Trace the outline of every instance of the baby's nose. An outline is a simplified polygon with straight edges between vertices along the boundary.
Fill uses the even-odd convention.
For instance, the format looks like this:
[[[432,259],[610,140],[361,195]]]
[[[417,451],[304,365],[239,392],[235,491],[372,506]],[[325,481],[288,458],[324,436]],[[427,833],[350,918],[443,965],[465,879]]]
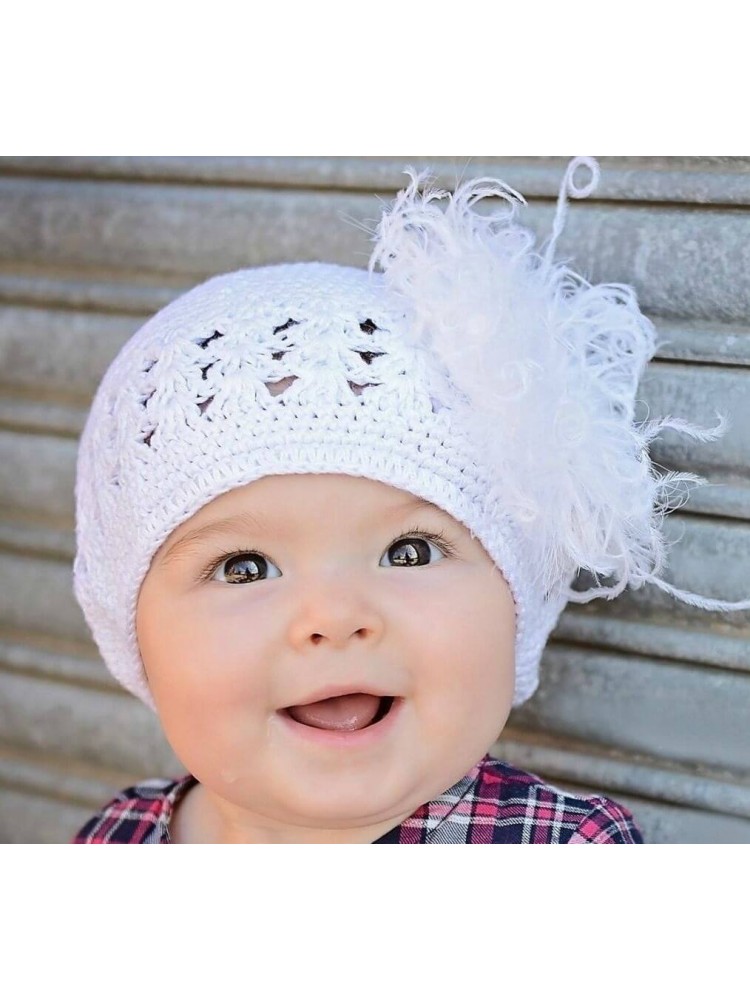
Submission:
[[[326,635],[319,633],[315,633],[311,636],[312,642],[316,645],[326,639]],[[352,634],[352,638],[359,636],[366,637],[368,630],[365,628],[357,628]]]
[[[343,572],[340,566],[326,573],[318,567],[314,577],[298,578],[296,586],[288,592],[289,603],[286,607],[288,616],[288,642],[296,648],[327,645],[343,649],[355,642],[359,645],[364,640],[375,643],[385,630],[384,612],[373,594],[372,580],[363,579],[360,574]]]

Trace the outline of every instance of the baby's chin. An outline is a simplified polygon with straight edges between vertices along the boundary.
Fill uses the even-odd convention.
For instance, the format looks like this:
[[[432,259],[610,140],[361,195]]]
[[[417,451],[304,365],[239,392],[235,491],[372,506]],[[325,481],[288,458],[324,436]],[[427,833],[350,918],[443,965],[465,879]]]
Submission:
[[[250,777],[243,782],[240,778],[228,784],[213,784],[212,792],[231,806],[256,819],[259,824],[289,832],[321,831],[350,832],[352,841],[368,842],[397,825],[423,804],[442,792],[440,779],[433,776],[432,782],[408,770],[384,769],[382,775],[352,768],[320,775],[277,775],[275,780],[265,780],[263,792],[259,795],[257,782]]]
[[[329,776],[328,780],[306,784],[289,784],[277,792],[275,813],[281,818],[298,826],[336,830],[359,829],[388,822],[393,826],[409,815],[425,801],[420,790],[406,774],[400,777],[392,774],[375,783],[361,775]]]

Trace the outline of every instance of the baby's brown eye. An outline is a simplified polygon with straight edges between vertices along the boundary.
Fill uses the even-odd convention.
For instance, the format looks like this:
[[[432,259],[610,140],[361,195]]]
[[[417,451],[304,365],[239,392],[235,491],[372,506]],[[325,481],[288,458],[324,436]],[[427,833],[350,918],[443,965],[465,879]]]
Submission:
[[[255,582],[269,577],[269,567],[277,568],[260,553],[249,552],[240,553],[223,560],[217,568],[212,578],[224,582],[232,584]],[[281,574],[270,573],[270,577]]]
[[[439,560],[445,556],[434,543],[423,538],[410,537],[401,539],[390,546],[386,553],[386,557],[392,554],[393,558],[391,565],[400,566],[417,566],[429,564],[430,548],[439,553]]]

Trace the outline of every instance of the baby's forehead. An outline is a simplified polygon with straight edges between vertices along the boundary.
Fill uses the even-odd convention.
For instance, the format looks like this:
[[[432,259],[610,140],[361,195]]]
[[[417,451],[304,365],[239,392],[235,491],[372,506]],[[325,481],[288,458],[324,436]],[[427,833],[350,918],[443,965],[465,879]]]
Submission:
[[[273,474],[244,485],[235,487],[215,498],[175,528],[158,549],[154,562],[160,565],[173,561],[177,554],[208,544],[223,535],[249,532],[255,535],[292,537],[298,540],[339,529],[352,537],[365,537],[376,531],[412,529],[430,521],[437,531],[449,525],[455,534],[471,535],[468,529],[440,507],[428,499],[379,481],[345,474],[328,473]]]
[[[255,481],[233,488],[207,504],[193,517],[197,520],[241,511],[251,516],[270,519],[281,514],[304,516],[313,510],[331,516],[348,514],[375,517],[397,517],[418,512],[429,512],[454,520],[444,509],[426,498],[377,480],[348,474],[326,473],[296,473],[265,476]]]

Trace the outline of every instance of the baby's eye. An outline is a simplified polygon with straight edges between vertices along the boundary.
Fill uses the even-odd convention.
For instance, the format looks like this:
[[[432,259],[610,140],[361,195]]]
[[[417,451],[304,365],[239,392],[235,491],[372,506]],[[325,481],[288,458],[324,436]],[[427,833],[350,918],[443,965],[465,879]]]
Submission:
[[[413,536],[402,538],[391,544],[384,555],[384,559],[393,554],[393,566],[419,566],[428,564],[431,549],[438,553],[438,559],[431,562],[439,561],[445,557],[445,553],[430,538]]]
[[[223,559],[209,578],[230,584],[254,582],[263,579],[273,578],[281,575],[276,566],[262,554],[255,552],[240,552]],[[276,572],[269,574],[269,567],[273,567]]]
[[[386,551],[379,566],[419,566],[428,565],[454,554],[454,547],[440,535],[422,532],[418,535],[411,535],[404,536],[391,544]],[[239,551],[222,557],[221,561],[208,569],[204,578],[230,584],[245,584],[278,577],[282,575],[274,563],[259,552],[249,551]],[[437,553],[437,558],[429,559],[432,552]],[[393,562],[385,562],[391,555]]]

